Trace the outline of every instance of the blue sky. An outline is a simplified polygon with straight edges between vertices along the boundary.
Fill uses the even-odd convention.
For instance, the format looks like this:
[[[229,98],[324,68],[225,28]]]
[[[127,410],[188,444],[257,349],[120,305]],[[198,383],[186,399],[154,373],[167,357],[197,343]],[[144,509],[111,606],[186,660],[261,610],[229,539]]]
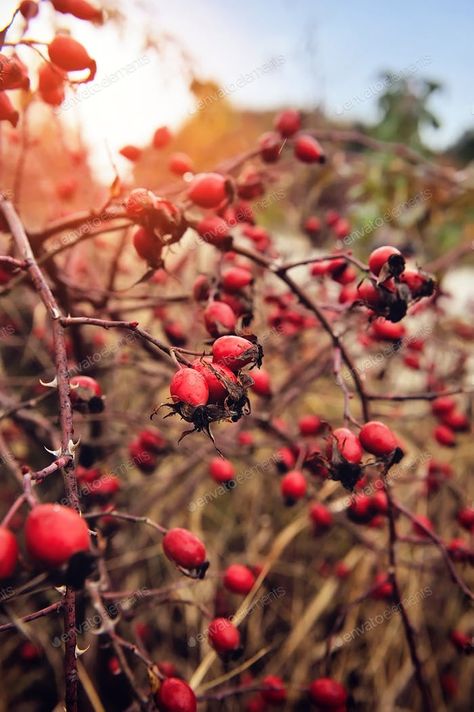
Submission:
[[[250,72],[272,56],[283,55],[285,59],[282,69],[267,78],[250,83],[233,94],[234,102],[249,106],[273,106],[287,103],[320,104],[332,113],[340,112],[346,101],[354,106],[346,115],[370,120],[376,116],[377,82],[379,71],[386,69],[398,71],[414,70],[420,75],[439,80],[444,84],[443,93],[433,100],[432,107],[442,120],[442,129],[428,135],[430,142],[442,146],[457,137],[461,131],[474,125],[474,99],[472,87],[474,3],[465,0],[424,2],[403,0],[394,3],[363,0],[332,0],[326,3],[319,0],[243,0],[202,0],[198,3],[181,0],[166,4],[150,0],[147,6],[179,36],[197,59],[197,64],[206,75],[217,77],[223,84],[235,81],[241,72]],[[369,99],[362,98],[369,89]]]
[[[66,15],[56,15],[48,2],[42,3],[40,16],[31,23],[29,36],[49,42],[56,28],[70,30],[97,61],[98,71],[94,84],[79,87],[72,107],[70,102],[58,109],[61,119],[74,126],[80,126],[83,137],[94,147],[93,158],[97,170],[107,181],[114,175],[110,155],[116,156],[121,171],[127,172],[131,165],[116,153],[125,144],[148,145],[155,128],[163,123],[175,128],[196,109],[187,89],[187,83],[173,52],[164,63],[155,53],[143,51],[144,31],[159,39],[165,32],[176,38],[192,57],[193,69],[200,78],[217,80],[223,87],[231,87],[230,99],[240,107],[273,109],[285,106],[322,107],[328,114],[342,119],[371,121],[377,118],[376,100],[383,88],[379,80],[381,70],[410,73],[441,81],[445,89],[432,101],[432,108],[443,124],[439,131],[430,131],[424,138],[434,147],[447,146],[465,130],[474,127],[474,93],[472,89],[474,2],[465,0],[423,2],[399,0],[395,3],[360,0],[190,0],[121,0],[127,23],[120,29],[113,21],[99,28]],[[0,26],[7,21],[19,0],[0,0]],[[278,69],[266,74],[259,71],[267,61],[280,57]],[[24,48],[24,59],[29,62],[31,50]],[[251,80],[238,81],[247,75]],[[134,72],[124,70],[133,65]]]

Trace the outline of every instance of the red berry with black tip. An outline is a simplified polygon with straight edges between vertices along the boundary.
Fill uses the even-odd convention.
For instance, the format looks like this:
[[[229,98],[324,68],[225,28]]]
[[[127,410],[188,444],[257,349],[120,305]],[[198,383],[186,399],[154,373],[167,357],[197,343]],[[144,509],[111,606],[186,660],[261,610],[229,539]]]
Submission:
[[[237,336],[222,336],[215,341],[212,347],[213,360],[228,367],[231,371],[236,371],[249,364],[254,363],[258,358],[258,348],[251,342],[244,338]]]
[[[262,698],[268,703],[272,705],[281,705],[286,701],[287,697],[286,687],[284,682],[281,677],[274,675],[267,675],[262,681],[262,685],[264,688],[261,692]]]
[[[378,276],[383,268],[393,256],[397,256],[403,262],[403,258],[400,252],[397,248],[390,246],[383,246],[373,250],[369,257],[369,267],[372,273]]]
[[[281,493],[287,502],[292,504],[305,497],[307,490],[307,484],[306,479],[301,471],[297,470],[292,470],[283,477],[280,483],[280,487]]]
[[[340,683],[333,679],[328,677],[323,677],[317,679],[312,682],[309,688],[309,692],[311,700],[325,710],[339,710],[344,708],[347,700],[347,693],[344,687]]]
[[[206,559],[206,550],[204,545],[198,537],[188,530],[181,528],[175,528],[168,531],[164,537],[162,545],[165,554],[169,560],[182,567],[189,570],[197,569],[203,565]]]
[[[312,504],[311,505],[309,511],[310,518],[313,524],[314,533],[319,534],[328,530],[331,526],[333,522],[333,516],[329,509],[321,503],[317,502]]]
[[[474,532],[474,507],[463,507],[458,513],[457,518],[460,525],[465,529],[469,531]]]
[[[387,457],[397,448],[397,441],[392,431],[383,423],[379,421],[371,421],[363,425],[359,435],[359,440],[365,450],[374,455],[381,457]]]
[[[452,429],[445,425],[438,425],[434,431],[434,436],[438,443],[443,446],[448,447],[454,447],[456,443],[455,435]]]
[[[311,136],[307,135],[300,135],[295,139],[294,148],[294,154],[296,158],[302,162],[310,164],[315,163],[325,163],[325,154],[319,142]]]
[[[27,550],[31,558],[47,567],[59,567],[66,563],[75,553],[88,551],[90,544],[89,530],[86,521],[74,510],[58,504],[40,504],[33,508],[26,519],[25,528],[25,538]]]

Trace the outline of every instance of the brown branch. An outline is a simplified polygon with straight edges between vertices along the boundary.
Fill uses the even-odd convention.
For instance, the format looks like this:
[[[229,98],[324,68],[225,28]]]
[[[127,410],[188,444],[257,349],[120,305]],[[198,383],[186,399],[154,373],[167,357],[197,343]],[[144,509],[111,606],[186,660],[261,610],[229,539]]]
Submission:
[[[71,445],[73,441],[73,421],[66,346],[63,327],[61,323],[61,312],[49,286],[38,265],[22,223],[13,205],[8,201],[0,197],[0,207],[7,221],[17,249],[25,263],[25,268],[29,274],[35,288],[50,316],[52,325],[61,432],[61,456],[71,455]],[[64,621],[66,637],[64,662],[66,686],[65,695],[65,704],[67,712],[77,712],[77,684],[76,639],[76,605],[74,589],[67,587],[64,604]],[[79,512],[79,498],[73,458],[63,468],[67,501],[70,507]]]
[[[402,600],[396,569],[397,564],[395,551],[397,540],[397,534],[395,520],[395,509],[387,476],[386,470],[383,474],[384,488],[387,497],[388,507],[389,542],[388,546],[389,560],[389,579],[392,585],[393,593],[395,603],[400,613],[411,658],[415,671],[415,675],[418,687],[420,691],[423,702],[423,708],[424,712],[429,712],[433,709],[431,697],[429,689],[425,679],[415,640],[416,634]]]
[[[33,613],[27,615],[17,620],[24,622],[29,622],[38,619],[47,615],[52,612],[60,611],[64,604],[62,600]],[[2,632],[10,630],[14,630],[18,628],[17,623],[13,622],[13,623],[4,624],[0,625],[0,632]]]

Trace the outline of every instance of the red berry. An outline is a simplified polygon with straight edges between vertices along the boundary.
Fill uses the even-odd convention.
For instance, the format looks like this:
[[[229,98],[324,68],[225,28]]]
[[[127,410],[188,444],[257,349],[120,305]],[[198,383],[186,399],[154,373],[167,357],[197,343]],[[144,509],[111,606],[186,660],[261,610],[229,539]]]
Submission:
[[[316,503],[311,504],[309,511],[310,518],[314,526],[315,533],[321,533],[329,529],[332,524],[333,520],[332,514],[326,506],[321,503],[316,502]]]
[[[213,215],[203,217],[197,225],[196,229],[201,238],[207,242],[217,247],[227,244],[230,232],[228,224],[223,218]]]
[[[1,525],[0,530],[0,579],[5,579],[10,577],[13,573],[16,567],[18,558],[18,546],[15,535],[7,528]]]
[[[338,682],[331,678],[320,678],[313,681],[309,688],[309,693],[312,701],[321,707],[326,710],[341,708],[345,705],[347,698],[347,693],[344,687]]]
[[[82,376],[73,376],[70,380],[70,398],[72,403],[75,404],[83,402],[88,402],[92,407],[93,399],[96,399],[98,403],[102,396],[102,391],[100,385],[94,378],[80,375]]]
[[[460,652],[464,652],[472,650],[474,645],[473,639],[470,636],[463,632],[458,630],[453,630],[450,634],[451,641],[456,648]]]
[[[282,479],[280,483],[280,488],[282,496],[291,503],[303,498],[306,494],[307,488],[307,482],[302,472],[298,470],[291,470]]]
[[[167,126],[163,126],[158,128],[157,128],[154,134],[153,139],[153,147],[157,149],[161,149],[169,143],[172,137],[171,133]]]
[[[224,175],[216,173],[202,173],[195,176],[188,191],[188,196],[193,203],[203,208],[217,208],[229,195],[229,182]]]
[[[449,447],[453,447],[456,443],[455,435],[452,429],[445,425],[438,425],[434,431],[434,436],[438,443],[443,446]]]
[[[78,71],[86,69],[90,69],[91,73],[95,73],[95,62],[91,59],[83,45],[71,37],[67,35],[58,34],[48,46],[48,52],[51,62],[67,72],[72,71]]]
[[[175,174],[181,176],[186,173],[190,173],[194,171],[194,167],[192,159],[188,155],[184,153],[179,152],[171,155],[168,162],[168,166],[170,171]]]
[[[391,600],[393,593],[393,586],[388,577],[385,573],[380,573],[375,576],[374,583],[371,591],[371,595],[373,599],[380,600]]]
[[[203,376],[207,384],[209,391],[209,401],[219,403],[225,400],[229,393],[228,387],[238,383],[236,375],[227,367],[219,363],[214,362],[210,363],[208,359],[197,359],[192,363],[193,368]]]
[[[301,128],[301,114],[296,110],[292,109],[288,109],[278,114],[275,120],[275,128],[285,139],[292,136]]]
[[[362,458],[363,451],[362,450],[361,444],[357,436],[347,428],[339,428],[333,431],[332,435],[340,455],[348,462],[355,465],[359,464]]]
[[[156,235],[143,227],[139,227],[133,235],[133,246],[140,257],[148,262],[150,266],[157,266],[161,261],[162,245]]]
[[[79,19],[96,22],[100,22],[102,19],[102,11],[92,5],[86,0],[51,0],[54,8],[59,12],[70,14]]]
[[[314,237],[320,233],[321,227],[321,220],[316,216],[309,216],[305,221],[303,227],[306,234],[310,237]]]
[[[348,220],[344,218],[340,218],[333,227],[335,234],[337,238],[342,239],[350,234],[351,230],[351,226]]]
[[[320,418],[316,415],[310,414],[303,416],[299,419],[298,424],[299,431],[302,436],[308,436],[315,435],[319,433],[322,427],[322,422]]]
[[[362,524],[366,524],[372,520],[374,514],[372,498],[364,494],[359,494],[353,497],[347,509],[347,515],[350,520]]]
[[[205,275],[198,275],[195,280],[193,287],[193,296],[196,301],[205,301],[209,298],[210,292],[210,285],[208,277]]]
[[[240,645],[240,633],[234,624],[226,618],[216,618],[209,624],[208,633],[209,641],[212,647],[220,654],[224,654],[238,649]]]
[[[23,0],[20,4],[19,11],[24,18],[28,20],[33,18],[37,16],[39,11],[38,3],[33,0]]]
[[[0,91],[0,121],[6,121],[10,122],[13,127],[16,127],[19,119],[19,112],[15,110],[15,109],[8,96],[5,92]]]
[[[76,553],[89,550],[89,533],[87,523],[76,511],[58,504],[40,504],[33,508],[26,519],[25,530],[26,548],[31,558],[48,567],[58,567],[63,565]]]
[[[196,697],[191,687],[184,681],[178,678],[172,677],[167,677],[161,684],[156,694],[155,698],[160,712],[196,712],[197,708],[197,702]]]
[[[375,308],[382,304],[382,297],[378,289],[374,285],[371,281],[365,279],[357,288],[357,294],[359,299],[367,305]]]
[[[245,447],[249,447],[253,445],[254,443],[254,437],[252,433],[248,431],[241,431],[238,435],[238,443],[243,446]]]
[[[212,478],[219,483],[224,483],[232,481],[235,476],[235,469],[232,463],[227,459],[219,457],[216,457],[211,460],[209,467],[209,471]]]
[[[407,285],[413,297],[416,298],[422,296],[428,296],[433,293],[434,284],[433,280],[417,271],[412,269],[407,269],[400,275],[400,281]]]
[[[283,147],[283,143],[279,134],[274,132],[267,132],[260,137],[259,140],[260,156],[265,163],[274,163],[278,161]]]
[[[4,54],[0,54],[0,90],[21,89],[28,89],[30,84],[26,67],[17,56],[6,57]]]
[[[234,372],[247,365],[256,361],[258,356],[258,349],[253,343],[244,338],[236,336],[222,336],[214,342],[212,348],[213,360],[218,363],[225,365]]]
[[[226,569],[223,581],[225,587],[230,591],[244,595],[248,594],[255,582],[255,576],[249,568],[243,565],[237,564],[233,564]]]
[[[225,271],[222,276],[221,282],[224,289],[229,292],[237,292],[251,284],[253,280],[252,274],[249,270],[239,267],[233,267]]]
[[[230,306],[223,302],[219,301],[214,301],[209,303],[204,312],[204,319],[206,328],[210,335],[214,337],[218,337],[224,334],[228,334],[235,331],[236,323],[236,316]]]
[[[295,139],[294,148],[294,153],[296,158],[305,163],[313,163],[317,162],[321,163],[325,163],[325,155],[321,146],[317,140],[308,135],[300,135]]]
[[[390,246],[383,246],[376,249],[370,254],[369,261],[369,267],[372,273],[378,276],[384,266],[394,254],[403,259],[401,253],[397,248]]]
[[[447,426],[456,432],[465,432],[469,430],[469,420],[466,414],[461,412],[457,410],[452,410],[452,411],[443,415],[441,419],[443,424]]]
[[[370,507],[373,512],[377,515],[379,514],[383,515],[387,514],[388,510],[388,501],[386,493],[382,491],[377,491],[370,499]]]
[[[391,454],[397,448],[397,441],[393,433],[384,423],[377,421],[370,421],[364,425],[359,433],[359,439],[364,449],[368,452],[376,456],[385,457]]]
[[[457,517],[459,524],[466,530],[474,532],[474,507],[465,507],[459,511]]]
[[[263,397],[270,397],[272,394],[271,381],[269,373],[263,369],[259,369],[252,372],[253,383],[251,387],[252,391],[259,395]]]
[[[433,526],[430,520],[426,516],[422,515],[415,516],[413,523],[413,530],[418,536],[423,537],[428,537],[427,530],[431,532],[433,531]]]
[[[186,569],[192,570],[200,567],[206,561],[206,552],[205,547],[201,540],[191,532],[182,528],[175,528],[168,531],[164,537],[162,545],[165,554],[169,560]]]
[[[203,375],[193,368],[180,368],[174,375],[170,384],[170,393],[174,402],[183,402],[195,407],[204,405],[208,402],[209,396],[209,389],[206,380]]]
[[[283,680],[279,676],[273,675],[267,675],[262,681],[262,685],[265,689],[261,691],[262,698],[267,702],[273,705],[279,705],[285,702],[287,698],[286,688]]]
[[[138,147],[133,145],[127,145],[120,149],[119,153],[124,157],[132,162],[135,162],[139,160],[142,154],[142,150]]]
[[[376,338],[380,340],[397,341],[402,339],[405,334],[405,327],[400,323],[394,323],[383,318],[378,318],[373,321],[372,327],[373,333]]]
[[[437,416],[443,416],[449,413],[455,409],[456,403],[454,399],[450,396],[440,396],[432,401],[432,405],[431,406],[433,414]]]

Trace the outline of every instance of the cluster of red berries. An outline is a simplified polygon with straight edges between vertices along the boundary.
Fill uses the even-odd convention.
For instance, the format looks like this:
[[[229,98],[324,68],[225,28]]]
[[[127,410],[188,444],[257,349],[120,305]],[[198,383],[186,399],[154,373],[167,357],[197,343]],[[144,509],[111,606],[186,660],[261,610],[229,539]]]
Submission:
[[[456,443],[456,433],[465,432],[469,430],[469,420],[465,413],[458,409],[455,398],[448,396],[441,396],[432,401],[432,412],[439,422],[434,431],[434,437],[439,444],[446,447],[453,447]]]
[[[170,383],[170,393],[173,403],[168,405],[173,413],[178,413],[184,420],[194,424],[194,430],[210,433],[209,427],[212,422],[223,420],[238,421],[248,410],[248,399],[246,392],[252,381],[242,370],[245,366],[260,365],[263,351],[256,341],[234,335],[218,337],[212,344],[212,360],[208,358],[196,359],[191,366],[182,367],[177,370]]]

